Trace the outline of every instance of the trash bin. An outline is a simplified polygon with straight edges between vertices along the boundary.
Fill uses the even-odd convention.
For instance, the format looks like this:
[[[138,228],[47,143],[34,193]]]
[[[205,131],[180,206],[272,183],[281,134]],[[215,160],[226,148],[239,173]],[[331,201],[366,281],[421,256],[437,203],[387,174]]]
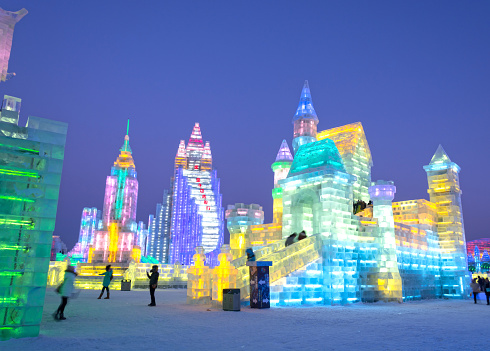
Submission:
[[[223,310],[228,311],[240,311],[240,289],[223,289]]]
[[[131,291],[131,280],[121,280],[121,291]]]

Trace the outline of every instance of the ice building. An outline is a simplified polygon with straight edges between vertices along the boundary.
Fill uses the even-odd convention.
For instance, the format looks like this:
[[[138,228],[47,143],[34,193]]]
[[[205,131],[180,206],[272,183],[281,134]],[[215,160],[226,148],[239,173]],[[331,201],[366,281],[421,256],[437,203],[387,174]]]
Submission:
[[[11,74],[7,73],[11,49],[14,29],[16,23],[20,21],[28,12],[24,8],[16,12],[6,11],[0,8],[0,81],[5,81],[9,78]],[[12,75],[15,75],[13,72]]]
[[[227,222],[227,228],[230,234],[230,248],[233,259],[235,259],[245,255],[245,250],[252,245],[250,241],[250,235],[246,233],[250,226],[263,224],[264,220],[264,213],[261,206],[254,204],[247,205],[242,203],[238,203],[233,205],[228,205],[225,215]]]
[[[272,165],[275,175],[273,194],[274,202],[274,223],[248,226],[244,232],[244,241],[254,248],[257,260],[274,261],[270,269],[271,293],[271,305],[321,304],[345,304],[357,301],[402,301],[425,298],[463,298],[467,296],[469,279],[467,272],[464,232],[459,183],[459,166],[452,162],[442,148],[438,148],[430,163],[424,167],[427,173],[430,199],[418,199],[393,202],[396,191],[395,183],[389,181],[371,181],[372,156],[362,124],[358,122],[317,132],[318,117],[314,109],[309,86],[305,81],[297,111],[293,118],[294,133],[293,140],[294,158],[286,152],[280,152],[288,162],[283,168]],[[243,297],[248,297],[246,258],[242,256],[231,261],[241,275],[237,280]],[[308,237],[285,248],[285,239],[291,234],[305,229]],[[353,204],[356,200],[371,203],[361,212],[354,214]],[[259,232],[262,237],[270,237],[270,241],[250,239]],[[230,217],[229,227],[233,228],[234,217]],[[280,150],[286,150],[287,144],[283,143]]]
[[[34,337],[38,335],[43,309],[46,284],[56,216],[67,129],[67,124],[37,117],[29,117],[25,127],[18,125],[21,103],[20,99],[5,95],[0,113],[0,210],[0,339],[7,339],[13,337]]]
[[[224,221],[224,210],[222,206],[222,196],[220,192],[220,182],[216,170],[212,168],[212,156],[209,142],[203,143],[199,122],[195,124],[187,146],[181,139],[175,159],[175,170],[172,182],[172,210],[170,232],[171,237],[169,263],[179,262],[185,265],[190,264],[197,246],[202,246],[207,257],[217,259],[219,249],[223,243]]]
[[[156,206],[156,215],[150,215],[148,227],[149,235],[147,251],[147,255],[152,257],[162,263],[168,263],[169,259],[170,237],[172,195],[168,190],[164,190],[162,203],[158,203]]]
[[[81,220],[80,225],[79,238],[73,249],[69,252],[69,256],[80,261],[86,262],[88,260],[89,246],[93,244],[95,233],[101,220],[101,211],[94,207],[93,208],[85,207],[82,212]]]
[[[93,242],[89,248],[88,259],[88,263],[115,262],[122,263],[126,263],[132,260],[139,263],[141,255],[141,250],[138,240],[138,230],[136,220],[136,211],[138,191],[138,186],[137,175],[131,149],[129,143],[129,120],[128,123],[128,130],[121,148],[120,153],[111,170],[111,174],[107,177],[102,215],[102,228],[95,230]]]

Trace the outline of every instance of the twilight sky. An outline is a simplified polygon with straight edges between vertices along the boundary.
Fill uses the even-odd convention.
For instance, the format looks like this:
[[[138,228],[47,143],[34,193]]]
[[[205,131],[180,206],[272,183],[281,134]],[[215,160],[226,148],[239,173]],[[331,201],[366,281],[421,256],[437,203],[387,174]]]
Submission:
[[[490,173],[488,132],[490,125],[490,1],[482,1],[210,1],[41,1],[3,0],[0,7],[14,12],[24,7],[30,12],[15,26],[9,71],[18,73],[16,77],[0,85],[0,93],[22,98],[21,124],[31,115],[63,121],[69,124],[55,233],[71,248],[77,240],[83,206],[102,208],[106,178],[124,140],[127,118],[131,119],[130,140],[139,180],[138,219],[146,222],[169,185],[179,140],[188,140],[195,121],[200,123],[204,140],[210,140],[214,166],[220,178],[224,206],[238,202],[261,204],[264,208],[267,223],[272,219],[272,200],[273,174],[270,167],[284,138],[291,147],[292,122],[304,80],[309,80],[314,106],[319,118],[318,131],[358,121],[362,121],[373,157],[372,179],[394,180],[397,187],[396,201],[428,197],[426,175],[423,168],[441,143],[451,159],[461,167],[460,179],[467,240],[490,236],[487,223],[490,182],[486,179]]]

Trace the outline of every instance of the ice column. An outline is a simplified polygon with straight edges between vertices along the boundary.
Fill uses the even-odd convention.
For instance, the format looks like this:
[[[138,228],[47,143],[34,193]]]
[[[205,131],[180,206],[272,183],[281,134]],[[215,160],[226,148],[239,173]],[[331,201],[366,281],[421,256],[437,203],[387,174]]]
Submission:
[[[377,281],[376,283],[379,294],[379,299],[386,301],[402,301],[402,283],[398,268],[396,252],[396,246],[394,222],[392,206],[392,202],[396,189],[392,181],[385,181],[379,180],[372,185],[368,190],[373,204],[373,217],[378,219],[379,230],[375,240],[379,247],[377,254]]]

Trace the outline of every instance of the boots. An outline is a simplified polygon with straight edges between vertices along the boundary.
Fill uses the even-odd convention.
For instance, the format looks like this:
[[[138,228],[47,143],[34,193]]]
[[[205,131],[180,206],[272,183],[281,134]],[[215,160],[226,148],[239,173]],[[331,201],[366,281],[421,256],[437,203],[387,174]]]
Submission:
[[[63,313],[60,313],[59,318],[59,320],[66,320],[66,318],[65,318]]]
[[[101,298],[103,294],[103,293],[102,291],[97,299],[101,299]]]
[[[57,310],[54,314],[53,312],[53,318],[58,321],[60,320],[59,316],[59,312]]]
[[[106,299],[110,299],[110,294],[108,290],[107,293],[107,297],[103,298]]]

